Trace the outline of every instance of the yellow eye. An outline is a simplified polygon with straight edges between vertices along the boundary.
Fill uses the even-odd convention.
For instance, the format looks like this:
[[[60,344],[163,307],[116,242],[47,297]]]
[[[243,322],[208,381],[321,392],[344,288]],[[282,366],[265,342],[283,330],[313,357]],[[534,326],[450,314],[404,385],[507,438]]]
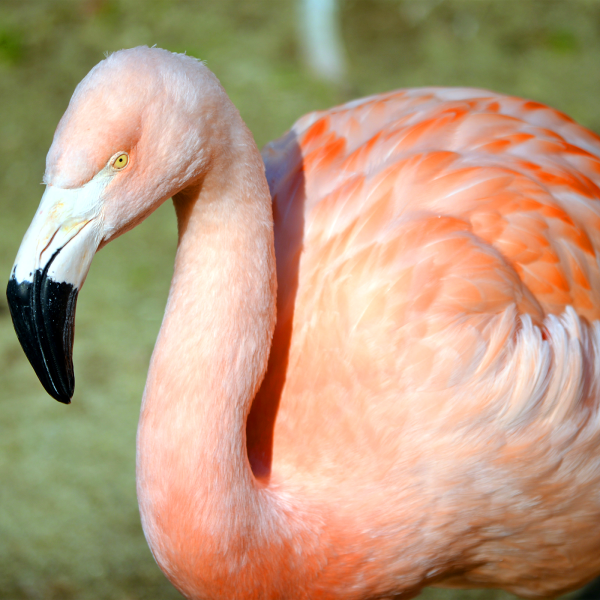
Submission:
[[[119,170],[123,169],[128,163],[128,155],[126,154],[120,154],[115,160],[112,166],[116,169]]]

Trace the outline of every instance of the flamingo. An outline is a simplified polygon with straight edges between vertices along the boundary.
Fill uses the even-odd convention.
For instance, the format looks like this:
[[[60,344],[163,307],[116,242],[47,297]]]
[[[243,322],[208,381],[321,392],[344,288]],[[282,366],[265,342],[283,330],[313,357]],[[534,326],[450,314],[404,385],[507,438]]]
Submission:
[[[416,597],[423,586],[498,587],[528,598],[550,597],[585,584],[600,572],[600,267],[600,139],[564,115],[541,104],[478,89],[407,88],[302,116],[285,135],[259,153],[251,134],[215,76],[201,61],[157,48],[140,47],[113,53],[81,81],[56,131],[48,156],[42,201],[17,254],[7,292],[16,332],[45,389],[57,400],[69,404],[74,388],[72,353],[75,304],[95,251],[138,224],[164,201],[173,197],[179,235],[173,278],[142,401],[137,441],[137,490],[143,530],[156,561],[175,587],[188,599],[375,599]]]

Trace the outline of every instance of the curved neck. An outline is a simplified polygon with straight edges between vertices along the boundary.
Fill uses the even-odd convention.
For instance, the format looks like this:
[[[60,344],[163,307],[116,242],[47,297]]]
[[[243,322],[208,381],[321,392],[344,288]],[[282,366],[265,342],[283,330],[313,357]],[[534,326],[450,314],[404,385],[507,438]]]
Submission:
[[[173,197],[179,225],[179,242],[167,308],[151,362],[142,408],[138,433],[138,494],[144,531],[157,561],[178,588],[191,597],[208,593],[206,578],[219,576],[214,571],[214,555],[242,556],[250,539],[260,544],[261,521],[273,520],[272,500],[259,489],[248,463],[245,434],[246,416],[265,372],[275,320],[276,281],[271,201],[261,158],[248,130],[242,123],[236,147],[226,153],[218,153],[219,160],[201,181]],[[212,570],[203,576],[203,569]]]

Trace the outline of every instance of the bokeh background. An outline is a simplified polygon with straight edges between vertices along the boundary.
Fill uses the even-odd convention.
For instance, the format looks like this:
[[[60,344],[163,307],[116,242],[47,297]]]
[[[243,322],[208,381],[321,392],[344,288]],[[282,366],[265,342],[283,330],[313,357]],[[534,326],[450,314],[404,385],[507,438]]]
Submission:
[[[526,97],[553,105],[600,134],[600,1],[587,0],[339,0],[339,25],[348,69],[335,80],[321,80],[307,65],[298,33],[299,15],[295,0],[0,0],[0,271],[7,279],[19,244],[41,196],[45,156],[55,128],[78,81],[108,52],[145,43],[203,58],[222,82],[261,145],[284,132],[301,114],[360,96],[402,87],[430,85],[477,86]],[[98,254],[79,300],[75,346],[76,392],[72,406],[59,405],[46,395],[25,358],[13,332],[3,293],[0,303],[0,599],[113,600],[172,599],[181,598],[157,568],[147,548],[139,522],[134,482],[136,421],[148,363],[165,304],[176,243],[174,214],[168,202],[140,227]],[[423,599],[507,599],[513,597],[502,592],[425,590]]]

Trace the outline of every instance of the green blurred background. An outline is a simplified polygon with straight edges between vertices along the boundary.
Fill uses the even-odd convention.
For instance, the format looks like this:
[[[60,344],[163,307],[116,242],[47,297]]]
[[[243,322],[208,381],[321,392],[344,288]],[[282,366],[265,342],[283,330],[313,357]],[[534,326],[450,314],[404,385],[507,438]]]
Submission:
[[[1,0],[0,7],[0,271],[8,279],[17,248],[41,196],[45,155],[74,87],[105,52],[142,44],[153,45],[203,58],[220,79],[261,145],[284,132],[301,114],[355,97],[401,87],[429,85],[477,86],[527,97],[553,105],[600,133],[600,2],[577,0],[340,0],[340,21],[349,69],[344,82],[333,84],[317,80],[305,66],[298,40],[296,3],[291,0],[200,0],[196,1],[138,0]],[[75,344],[76,392],[72,406],[59,405],[46,395],[22,353],[12,329],[3,293],[0,301],[0,599],[130,600],[180,597],[153,563],[140,527],[135,492],[135,432],[145,374],[166,299],[176,242],[174,217],[169,202],[140,227],[98,254],[79,300]],[[513,598],[499,591],[451,592],[426,589],[422,598]]]

